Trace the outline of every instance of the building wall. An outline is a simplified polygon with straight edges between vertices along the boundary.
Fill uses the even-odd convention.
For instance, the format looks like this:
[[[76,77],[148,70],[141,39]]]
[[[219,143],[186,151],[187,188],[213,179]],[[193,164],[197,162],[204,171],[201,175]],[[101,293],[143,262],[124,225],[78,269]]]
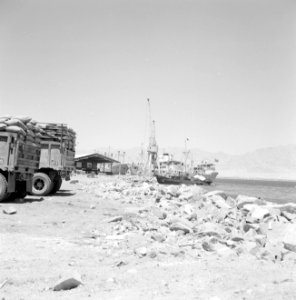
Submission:
[[[75,164],[76,169],[79,170],[97,170],[97,162],[91,159],[86,159],[84,160],[76,161]]]

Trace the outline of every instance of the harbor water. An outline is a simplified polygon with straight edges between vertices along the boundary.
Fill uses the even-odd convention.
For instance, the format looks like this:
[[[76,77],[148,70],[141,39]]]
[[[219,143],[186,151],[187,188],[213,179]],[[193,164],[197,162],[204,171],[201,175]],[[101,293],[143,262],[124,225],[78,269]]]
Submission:
[[[233,196],[240,194],[251,196],[259,197],[265,200],[278,203],[287,203],[291,202],[296,203],[296,181],[288,180],[273,180],[241,179],[217,178],[211,186],[207,186],[206,189],[210,191],[213,190],[220,190],[224,191]]]

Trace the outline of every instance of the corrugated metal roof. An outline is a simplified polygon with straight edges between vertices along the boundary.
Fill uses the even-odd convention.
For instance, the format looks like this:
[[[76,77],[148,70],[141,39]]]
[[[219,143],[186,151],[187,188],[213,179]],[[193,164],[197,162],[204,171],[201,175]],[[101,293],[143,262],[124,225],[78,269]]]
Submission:
[[[85,156],[80,156],[75,158],[75,162],[81,161],[84,160],[90,159],[98,163],[118,163],[120,162],[114,159],[103,155],[98,153],[92,153],[94,154],[83,155]]]

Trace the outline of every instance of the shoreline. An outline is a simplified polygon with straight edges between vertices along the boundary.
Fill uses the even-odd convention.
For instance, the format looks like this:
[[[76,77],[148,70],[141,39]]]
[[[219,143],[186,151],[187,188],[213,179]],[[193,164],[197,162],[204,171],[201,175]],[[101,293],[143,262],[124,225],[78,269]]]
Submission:
[[[231,180],[248,181],[254,181],[271,182],[284,182],[295,183],[296,185],[296,179],[286,178],[288,179],[279,178],[281,179],[272,178],[254,177],[241,177],[223,176],[219,176],[219,174],[215,181],[220,180]]]

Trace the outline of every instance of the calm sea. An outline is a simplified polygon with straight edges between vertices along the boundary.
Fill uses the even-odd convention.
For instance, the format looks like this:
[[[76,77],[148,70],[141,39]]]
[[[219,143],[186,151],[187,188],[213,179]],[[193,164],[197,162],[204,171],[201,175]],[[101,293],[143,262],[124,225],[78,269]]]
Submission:
[[[217,178],[214,183],[210,186],[206,187],[207,190],[222,190],[234,196],[240,194],[259,197],[265,200],[280,203],[285,203],[292,202],[296,203],[296,181],[274,180],[262,180],[240,179]]]

